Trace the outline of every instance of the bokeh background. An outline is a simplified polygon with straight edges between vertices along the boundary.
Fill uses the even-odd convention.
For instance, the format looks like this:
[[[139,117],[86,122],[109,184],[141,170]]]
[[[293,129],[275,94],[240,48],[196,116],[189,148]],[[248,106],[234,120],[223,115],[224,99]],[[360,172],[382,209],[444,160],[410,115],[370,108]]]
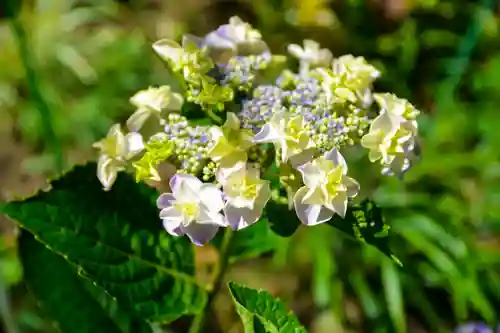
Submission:
[[[277,253],[237,265],[229,274],[231,278],[257,288],[261,287],[282,298],[312,333],[362,332],[431,333],[450,332],[459,325],[471,322],[500,324],[500,6],[496,0],[252,0],[228,1],[204,0],[34,0],[14,1],[17,19],[25,33],[21,42],[13,33],[12,14],[1,0],[0,5],[0,201],[34,193],[56,169],[58,152],[62,152],[67,165],[95,159],[91,144],[103,136],[112,123],[125,120],[134,110],[127,100],[135,91],[154,85],[171,83],[165,66],[153,53],[150,44],[161,37],[178,38],[186,32],[202,35],[237,15],[259,29],[275,53],[285,53],[287,43],[301,43],[304,38],[316,39],[336,56],[348,53],[365,57],[384,73],[376,85],[378,91],[390,91],[408,99],[424,112],[420,119],[423,159],[403,180],[380,176],[378,168],[355,156],[349,167],[369,195],[386,210],[386,220],[392,227],[391,246],[405,266],[399,268],[374,249],[351,241],[329,226],[302,228],[291,239],[281,240]],[[22,332],[57,332],[26,290],[16,252],[16,227],[0,216],[0,310],[4,316],[8,297],[12,316]],[[228,295],[222,294],[216,302],[211,332],[242,332]],[[208,246],[196,253],[201,274],[217,257]],[[185,332],[185,327],[181,321],[170,328],[171,332]],[[48,115],[52,123],[52,131],[46,120]]]

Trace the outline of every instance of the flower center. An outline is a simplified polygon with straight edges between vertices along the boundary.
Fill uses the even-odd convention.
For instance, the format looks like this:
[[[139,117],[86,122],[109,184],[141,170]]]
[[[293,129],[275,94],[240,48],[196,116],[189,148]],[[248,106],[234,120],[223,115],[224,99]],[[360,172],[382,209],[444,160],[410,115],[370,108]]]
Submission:
[[[333,197],[337,195],[338,191],[339,192],[345,191],[345,187],[342,182],[343,175],[342,172],[341,168],[336,168],[327,174],[327,182],[326,187],[328,194],[329,197]]]
[[[120,152],[119,141],[117,137],[118,136],[113,136],[106,138],[103,142],[102,149],[103,153],[111,157],[111,158],[115,158],[120,157]]]
[[[250,200],[254,199],[257,195],[257,185],[255,184],[247,184],[246,180],[242,185],[241,189],[240,187],[241,194],[244,198]]]
[[[179,203],[175,204],[177,210],[181,212],[185,217],[189,217],[190,219],[194,219],[197,217],[198,213],[198,205],[194,203]]]

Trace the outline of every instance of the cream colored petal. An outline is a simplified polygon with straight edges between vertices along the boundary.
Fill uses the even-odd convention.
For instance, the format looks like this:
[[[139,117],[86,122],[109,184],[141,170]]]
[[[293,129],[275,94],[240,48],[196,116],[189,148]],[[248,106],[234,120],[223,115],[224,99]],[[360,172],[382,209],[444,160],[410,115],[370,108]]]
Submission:
[[[179,61],[184,51],[179,44],[172,40],[166,39],[161,39],[152,45],[153,48],[159,56],[165,60],[169,60],[175,63]]]
[[[359,184],[356,180],[352,178],[347,176],[343,176],[342,182],[345,186],[347,190],[347,196],[350,198],[352,198],[358,195],[360,189],[360,185]]]
[[[310,188],[314,188],[318,186],[323,182],[326,175],[324,171],[320,166],[319,163],[316,163],[313,161],[302,166],[297,169],[301,173],[303,181],[306,186]]]
[[[130,158],[142,151],[144,148],[144,143],[143,138],[141,134],[136,132],[131,132],[126,135],[128,153],[127,154],[127,158]]]
[[[166,108],[173,111],[181,110],[184,100],[183,96],[181,94],[177,93],[173,93],[170,95],[170,99],[167,107]]]
[[[347,196],[345,192],[339,192],[332,201],[330,209],[331,209],[336,213],[343,218],[344,218],[346,213],[348,200]]]
[[[109,191],[116,180],[118,172],[121,169],[117,167],[112,159],[105,155],[101,155],[98,160],[97,167],[97,174],[98,180],[102,183],[104,191]]]
[[[334,212],[320,205],[310,205],[303,203],[304,196],[307,191],[306,187],[301,187],[296,193],[294,197],[294,205],[297,215],[299,219],[304,225],[311,226],[326,222],[331,219],[334,214]]]
[[[236,114],[232,112],[229,112],[228,111],[226,120],[223,126],[233,130],[235,130],[239,131],[240,129],[240,121],[236,115]]]
[[[340,167],[344,175],[347,174],[348,169],[347,164],[344,158],[338,149],[334,148],[324,154],[325,159],[328,160],[333,161],[335,167]]]
[[[151,114],[151,110],[146,108],[139,108],[128,118],[126,122],[127,128],[131,131],[136,132],[140,130],[146,121],[150,116]]]
[[[218,212],[222,210],[224,206],[222,198],[222,193],[216,185],[212,184],[203,184],[200,189],[199,194],[202,202],[209,210],[214,212]]]
[[[300,46],[296,44],[289,44],[287,48],[288,52],[294,57],[300,59],[302,59],[304,54],[304,51],[301,46]]]
[[[203,183],[199,179],[192,175],[187,174],[177,173],[171,177],[169,184],[173,194],[176,199],[180,199],[182,196],[182,201],[187,202],[194,201],[198,196],[199,191]],[[193,200],[189,200],[190,197]]]

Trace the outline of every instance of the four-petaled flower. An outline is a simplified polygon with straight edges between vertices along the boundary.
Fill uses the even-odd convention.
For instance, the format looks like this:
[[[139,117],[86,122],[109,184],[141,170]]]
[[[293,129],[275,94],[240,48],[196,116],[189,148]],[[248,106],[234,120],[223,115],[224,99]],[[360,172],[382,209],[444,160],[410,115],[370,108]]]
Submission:
[[[227,175],[233,171],[244,167],[247,161],[247,150],[253,145],[251,132],[245,129],[240,129],[240,121],[234,113],[228,112],[226,120],[222,127],[215,126],[210,129],[213,140],[215,144],[208,153],[208,157],[219,164],[218,173],[218,178],[220,182],[223,182]]]
[[[144,147],[142,136],[138,133],[132,132],[126,135],[122,132],[119,124],[115,124],[109,130],[105,138],[93,144],[93,147],[101,151],[97,166],[97,176],[106,191],[110,190],[116,180],[118,172],[123,171],[127,161],[141,151]]]
[[[310,159],[314,150],[314,146],[305,126],[306,124],[303,116],[287,113],[281,111],[274,114],[268,123],[264,124],[262,128],[255,136],[253,141],[257,143],[273,143],[281,158],[281,162],[284,163],[290,160],[291,164],[296,166]]]
[[[157,200],[157,206],[161,209],[160,214],[164,227],[168,233],[174,236],[180,236],[187,235],[195,245],[202,245],[210,241],[215,235],[220,227],[226,226],[225,220],[220,212],[224,207],[221,192],[216,185],[201,182],[198,178],[187,174],[175,174],[170,181],[170,186],[172,193],[163,193]]]
[[[162,111],[177,111],[181,109],[183,102],[183,98],[181,94],[172,92],[170,86],[162,86],[160,87],[151,87],[146,90],[142,90],[136,93],[130,100],[131,103],[138,108],[136,112],[131,115],[127,122],[127,126],[130,131],[139,131],[142,127],[147,119],[152,115],[155,115],[159,120]]]
[[[223,189],[227,199],[224,209],[224,211],[228,225],[235,230],[240,230],[258,221],[262,214],[263,210],[271,195],[269,181],[261,180],[259,170],[248,165],[246,168],[242,168],[232,172],[224,182]]]
[[[331,219],[335,213],[344,218],[347,207],[348,199],[357,196],[359,189],[359,185],[355,180],[347,176],[348,169],[345,161],[342,155],[335,148],[322,156],[298,168],[302,175],[305,186],[301,187],[294,196],[294,204],[297,215],[302,223],[310,226],[325,222]]]

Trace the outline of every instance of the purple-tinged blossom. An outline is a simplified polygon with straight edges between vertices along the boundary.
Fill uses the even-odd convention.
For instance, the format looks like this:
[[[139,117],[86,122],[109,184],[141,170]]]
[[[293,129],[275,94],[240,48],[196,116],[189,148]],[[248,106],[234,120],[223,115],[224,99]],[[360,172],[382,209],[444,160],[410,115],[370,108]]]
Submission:
[[[167,232],[173,236],[180,236],[187,235],[193,243],[200,246],[205,244],[211,240],[216,234],[220,227],[225,227],[226,223],[221,212],[224,206],[221,192],[216,185],[203,183],[197,178],[191,175],[178,173],[171,178],[170,183],[172,193],[164,193],[160,195],[157,201],[157,206],[161,209],[160,213],[160,217]]]

